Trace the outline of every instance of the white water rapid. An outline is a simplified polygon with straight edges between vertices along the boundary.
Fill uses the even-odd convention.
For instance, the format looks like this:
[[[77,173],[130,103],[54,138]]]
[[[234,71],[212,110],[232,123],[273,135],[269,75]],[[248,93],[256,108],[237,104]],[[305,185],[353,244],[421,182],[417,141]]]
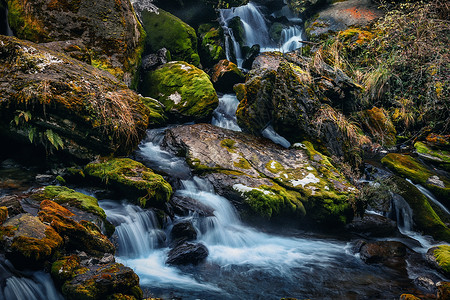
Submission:
[[[359,295],[362,286],[364,295],[377,295],[384,288],[386,281],[395,282],[403,280],[379,268],[366,265],[349,252],[347,242],[309,235],[296,231],[280,235],[265,233],[242,223],[234,207],[227,199],[216,194],[211,184],[204,179],[192,175],[186,171],[187,167],[183,161],[166,152],[159,147],[163,133],[161,129],[149,130],[148,137],[141,145],[137,155],[146,164],[161,172],[167,173],[171,167],[175,169],[172,177],[179,178],[179,188],[175,191],[175,196],[192,199],[214,210],[214,216],[202,217],[195,213],[188,216],[177,216],[175,220],[190,220],[198,233],[196,242],[204,244],[210,253],[205,262],[197,266],[170,266],[165,263],[169,252],[171,221],[161,224],[152,211],[141,209],[129,203],[103,200],[100,204],[111,222],[116,225],[116,234],[119,247],[117,260],[133,268],[140,278],[142,287],[151,291],[153,296],[167,298],[180,297],[184,299],[271,299],[288,297],[323,299],[329,297],[345,298],[341,291],[353,291]],[[383,291],[384,295],[391,295]]]

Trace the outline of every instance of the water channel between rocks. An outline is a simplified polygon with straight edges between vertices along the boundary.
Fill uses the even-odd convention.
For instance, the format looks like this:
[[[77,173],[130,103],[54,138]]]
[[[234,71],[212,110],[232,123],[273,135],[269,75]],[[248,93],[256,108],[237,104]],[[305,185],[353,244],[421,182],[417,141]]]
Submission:
[[[208,249],[209,255],[205,263],[195,266],[173,267],[165,263],[169,249],[163,241],[169,234],[171,227],[170,221],[162,230],[153,212],[125,202],[104,200],[99,203],[107,214],[109,220],[115,225],[119,245],[118,249],[117,260],[133,268],[140,278],[142,287],[149,290],[155,296],[166,298],[176,296],[185,299],[276,299],[283,297],[290,297],[320,299],[352,299],[373,298],[394,299],[412,287],[409,276],[379,265],[368,265],[362,262],[357,255],[352,254],[349,241],[296,232],[288,234],[269,234],[246,225],[241,222],[234,208],[227,199],[215,194],[211,184],[203,179],[192,175],[184,160],[174,156],[158,147],[164,136],[164,129],[149,130],[147,139],[142,143],[136,154],[137,158],[149,167],[179,179],[181,188],[175,191],[175,196],[189,197],[214,210],[214,216],[204,217],[194,214],[173,220],[188,219],[194,224],[197,232],[197,242],[203,243]],[[233,115],[229,113],[237,104],[231,95],[223,95],[221,99],[221,104],[214,114],[213,124],[239,130]],[[410,231],[409,226],[403,224],[402,230],[423,244],[413,243],[416,251],[423,252],[430,246],[428,240]],[[409,220],[407,207],[397,204],[397,212],[404,220]]]

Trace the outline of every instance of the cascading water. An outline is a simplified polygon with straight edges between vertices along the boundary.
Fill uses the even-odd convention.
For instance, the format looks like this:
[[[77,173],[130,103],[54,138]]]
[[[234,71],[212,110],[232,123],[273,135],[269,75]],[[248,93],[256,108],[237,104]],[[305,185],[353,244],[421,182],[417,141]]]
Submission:
[[[174,267],[165,264],[169,250],[167,240],[164,245],[164,236],[169,237],[171,225],[167,224],[161,229],[153,214],[130,204],[101,200],[100,205],[104,208],[109,220],[116,225],[117,239],[119,247],[117,260],[133,268],[140,277],[142,287],[149,289],[154,296],[171,298],[178,297],[185,299],[274,299],[288,296],[300,298],[345,298],[349,295],[359,295],[370,298],[382,297],[391,299],[399,295],[404,278],[399,278],[395,272],[390,273],[377,267],[366,265],[347,251],[348,243],[330,239],[307,236],[300,232],[280,236],[261,232],[242,223],[233,207],[227,199],[216,194],[211,184],[204,179],[188,174],[185,162],[164,151],[159,147],[163,134],[163,130],[149,130],[147,141],[141,144],[137,155],[145,163],[152,166],[156,171],[167,173],[170,167],[176,162],[175,178],[180,178],[180,188],[175,192],[176,196],[191,198],[215,211],[213,216],[202,217],[197,214],[178,218],[191,220],[198,232],[197,241],[204,244],[209,249],[209,255],[205,263],[195,266],[186,266]],[[386,291],[386,282],[395,287]]]
[[[450,215],[450,211],[438,200],[436,198],[431,192],[419,184],[414,184],[411,180],[407,179],[408,182],[412,184],[423,194],[431,201],[436,205],[445,213],[449,215]]]
[[[241,130],[237,123],[236,116],[236,112],[239,102],[234,94],[224,94],[219,97],[219,104],[213,113],[212,124],[219,127],[236,131],[241,131]]]
[[[281,32],[279,41],[274,41],[271,37],[269,23],[259,7],[250,1],[247,5],[234,8],[220,10],[220,20],[225,33],[226,43],[225,43],[227,59],[232,60],[231,52],[234,51],[234,56],[240,68],[244,60],[243,52],[241,46],[251,47],[254,45],[259,45],[262,52],[276,51],[287,52],[300,48],[302,46],[301,41],[304,40],[304,34],[302,28],[299,24],[301,20],[293,15],[287,6],[278,12],[271,14],[275,17],[288,19],[290,23],[283,25]],[[242,46],[239,44],[230,26],[230,21],[238,16],[243,27],[244,39]]]
[[[7,261],[0,258],[0,300],[63,300],[63,298],[58,291],[57,291],[49,274],[40,271],[38,272],[20,272],[14,269],[14,267]]]

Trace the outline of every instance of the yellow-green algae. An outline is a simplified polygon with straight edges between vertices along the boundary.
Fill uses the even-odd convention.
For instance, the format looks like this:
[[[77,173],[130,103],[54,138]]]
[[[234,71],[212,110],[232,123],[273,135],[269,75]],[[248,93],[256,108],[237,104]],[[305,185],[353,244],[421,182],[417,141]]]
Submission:
[[[142,207],[153,206],[160,206],[169,200],[172,194],[172,187],[164,179],[161,175],[156,174],[150,169],[140,163],[128,158],[111,158],[88,164],[84,169],[84,174],[98,178],[108,185],[115,186],[122,190],[126,190],[130,192],[137,193],[140,197],[137,199]]]

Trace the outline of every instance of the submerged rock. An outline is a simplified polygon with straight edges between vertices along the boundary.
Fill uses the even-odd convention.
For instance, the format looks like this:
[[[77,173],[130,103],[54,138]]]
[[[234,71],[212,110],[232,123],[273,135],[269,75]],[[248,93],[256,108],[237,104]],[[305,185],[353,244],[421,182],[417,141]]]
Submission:
[[[137,196],[139,204],[143,207],[163,207],[166,202],[168,202],[172,194],[172,187],[165,181],[163,177],[155,173],[150,169],[144,166],[143,164],[127,158],[113,158],[111,159],[103,159],[100,161],[93,162],[85,166],[84,171],[86,175],[90,176],[102,181],[106,184],[114,187],[128,196]]]
[[[152,97],[160,101],[164,106],[167,113],[171,115],[173,121],[191,121],[206,120],[210,119],[213,111],[218,105],[218,97],[214,88],[207,74],[194,66],[184,62],[171,62],[164,65],[152,72],[147,73],[143,81],[142,90],[143,95]]]
[[[59,150],[81,159],[90,159],[97,154],[124,153],[130,152],[144,136],[148,123],[149,110],[143,104],[139,96],[108,73],[48,49],[40,45],[0,35],[0,134],[25,143],[32,143],[44,146],[49,150]]]
[[[171,236],[173,240],[182,239],[188,241],[195,240],[197,237],[197,232],[191,221],[187,220],[183,220],[175,223],[171,231]]]
[[[403,243],[395,241],[379,241],[377,242],[368,242],[363,244],[360,250],[360,256],[363,261],[369,264],[376,263],[381,263],[391,267],[405,267],[406,265],[405,259],[407,254],[407,247]]]
[[[349,224],[346,227],[349,231],[367,236],[374,237],[386,237],[395,235],[399,233],[396,222],[389,219],[385,217],[378,215],[370,214],[366,214],[361,218],[356,218]]]
[[[289,216],[294,220],[301,220],[306,217],[320,223],[344,224],[352,220],[353,212],[351,205],[351,200],[356,190],[331,164],[327,158],[316,151],[310,143],[306,142],[300,145],[298,149],[285,149],[268,140],[220,128],[206,124],[197,124],[169,129],[166,134],[164,142],[166,148],[176,153],[185,155],[188,164],[198,173],[209,180],[214,186],[218,193],[232,200],[242,213],[268,219]]]
[[[192,264],[196,265],[205,260],[209,253],[207,248],[203,244],[199,243],[195,243],[185,242],[169,251],[168,256],[166,263],[174,265],[181,265]]]
[[[37,217],[24,213],[11,218],[0,227],[0,241],[8,259],[12,261],[14,265],[22,267],[41,267],[45,261],[50,258],[55,251],[63,245],[63,238],[50,226],[45,224]]]
[[[129,0],[116,1],[112,0],[91,1],[85,0],[70,1],[60,0],[34,0],[30,1],[8,0],[8,17],[10,25],[17,37],[39,43],[50,42],[49,47],[55,50],[65,53],[101,69],[106,70],[128,85],[133,85],[135,74],[139,65],[143,48],[143,39],[145,35]]]

